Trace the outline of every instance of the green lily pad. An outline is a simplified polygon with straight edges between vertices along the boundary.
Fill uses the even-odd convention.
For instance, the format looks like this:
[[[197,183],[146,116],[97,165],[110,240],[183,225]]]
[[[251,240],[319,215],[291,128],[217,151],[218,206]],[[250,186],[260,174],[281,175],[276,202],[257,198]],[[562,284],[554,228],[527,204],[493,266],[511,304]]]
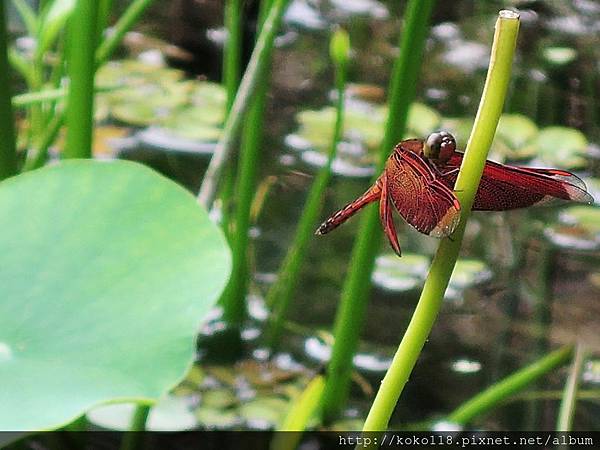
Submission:
[[[281,398],[272,396],[266,396],[264,397],[258,397],[240,406],[239,411],[240,416],[247,424],[250,429],[269,429],[276,428],[278,424],[282,421],[289,406],[288,402]]]
[[[576,169],[586,167],[586,161],[585,157],[588,145],[588,141],[584,135],[578,130],[566,127],[554,126],[543,128],[539,133],[536,140],[537,154],[544,166]]]
[[[201,404],[203,406],[215,408],[224,409],[233,405],[237,402],[237,398],[230,389],[224,388],[219,388],[208,390],[202,393]]]
[[[196,418],[202,427],[209,430],[228,430],[238,426],[241,424],[241,419],[235,410],[227,410],[211,407],[202,406],[195,411]]]
[[[108,64],[98,72],[97,81],[100,85],[117,86],[121,88],[98,96],[99,109],[98,118],[111,117],[126,124],[142,127],[157,125],[167,128],[177,137],[191,140],[216,141],[221,133],[220,127],[225,117],[226,92],[224,88],[218,84],[204,81],[185,80],[181,71],[154,65],[135,60],[125,60]]]
[[[377,258],[375,264],[375,268],[372,275],[372,280],[375,285],[387,291],[402,292],[410,291],[419,288],[422,284],[430,264],[429,258],[425,256],[416,254],[404,253],[401,259],[394,254],[382,255]]]
[[[568,47],[545,47],[542,53],[545,60],[551,64],[557,66],[561,66],[566,65],[574,61],[577,57],[577,52],[575,49]]]
[[[178,137],[193,140],[209,142],[215,142],[219,139],[221,132],[220,124],[224,118],[224,111],[216,111],[208,109],[204,107],[189,107],[176,111],[161,123],[166,129]]]
[[[525,116],[520,114],[503,114],[500,119],[491,152],[501,156],[501,159],[524,159],[533,157],[536,151],[535,140],[538,133],[538,128],[532,120]]]
[[[146,430],[158,432],[165,431],[185,431],[193,429],[197,426],[197,421],[194,414],[189,407],[188,400],[182,397],[167,396],[162,398],[151,408],[146,424]],[[107,430],[126,431],[130,429],[131,422],[135,409],[135,405],[130,403],[125,404],[113,404],[97,407],[88,412],[87,418],[91,423]]]
[[[553,244],[559,247],[572,250],[595,250],[600,247],[600,208],[592,206],[575,205],[564,209],[559,215],[559,223],[545,229],[544,234]]]
[[[230,256],[222,234],[191,195],[178,185],[143,166],[125,161],[100,162],[83,160],[64,162],[0,182],[0,226],[1,230],[0,281],[3,291],[0,315],[0,430],[47,430],[66,424],[94,406],[111,401],[151,401],[162,396],[184,377],[195,356],[195,338],[200,322],[218,298],[230,271]]]
[[[425,280],[430,264],[430,259],[422,255],[407,253],[398,258],[394,253],[377,257],[372,278],[373,283],[384,290],[396,292],[405,292],[421,288]],[[445,295],[446,299],[458,299],[464,290],[489,280],[493,274],[484,262],[473,259],[458,259]]]
[[[462,296],[462,292],[466,289],[480,284],[490,280],[493,274],[487,265],[482,261],[474,259],[460,258],[456,264],[449,283],[445,296],[445,298],[459,300]]]

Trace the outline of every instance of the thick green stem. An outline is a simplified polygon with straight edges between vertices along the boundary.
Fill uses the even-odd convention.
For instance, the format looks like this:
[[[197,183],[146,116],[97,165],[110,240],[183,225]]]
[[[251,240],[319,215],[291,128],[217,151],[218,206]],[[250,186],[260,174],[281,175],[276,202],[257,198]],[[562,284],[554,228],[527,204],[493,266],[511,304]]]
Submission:
[[[143,433],[139,433],[146,430],[146,423],[151,409],[151,405],[138,404],[140,405],[136,405],[134,413],[132,417],[129,429],[123,436],[121,446],[121,450],[137,450],[141,448]]]
[[[224,50],[223,67],[223,82],[225,86],[227,94],[227,112],[231,109],[240,80],[241,68],[242,34],[242,0],[226,0],[225,11],[225,25],[227,32],[227,36]]]
[[[455,190],[461,205],[461,221],[451,240],[447,239],[442,240],[433,261],[416,309],[390,366],[383,380],[364,425],[363,431],[382,431],[386,429],[394,408],[418,358],[437,316],[442,303],[443,297],[458,256],[467,220],[476,194],[487,156],[502,110],[509,82],[519,24],[519,15],[507,10],[500,12],[496,27],[489,68],[484,89],[474,125],[456,183]]]
[[[224,49],[223,62],[223,83],[227,91],[226,107],[227,115],[230,112],[238,89],[241,75],[241,64],[243,28],[243,6],[241,0],[227,0],[225,6],[225,27],[227,31],[227,36]],[[232,219],[231,214],[231,210],[235,185],[235,165],[233,160],[229,160],[224,170],[223,177],[222,186],[220,190],[221,210],[221,226],[229,239],[230,223]]]
[[[7,34],[5,8],[5,2],[0,2],[0,181],[17,173],[14,120],[11,102],[11,95],[7,47]]]
[[[273,351],[277,349],[282,328],[288,308],[298,283],[301,269],[309,242],[313,237],[322,208],[324,194],[331,177],[331,165],[336,156],[338,144],[342,137],[344,112],[346,76],[346,63],[342,61],[341,64],[336,64],[335,73],[335,83],[337,92],[336,117],[332,139],[329,150],[327,163],[319,171],[310,190],[294,236],[294,240],[287,253],[280,269],[277,280],[270,289],[267,298],[267,304],[272,308],[272,317],[265,334],[267,344]]]
[[[234,232],[230,239],[233,257],[232,273],[227,287],[223,294],[222,301],[224,309],[224,319],[228,324],[238,327],[246,317],[246,297],[249,271],[248,262],[248,256],[249,230],[251,221],[250,213],[255,191],[263,137],[264,115],[265,111],[267,90],[270,77],[268,71],[264,69],[259,76],[258,87],[251,101],[251,105],[243,129],[235,190]],[[271,0],[262,0],[259,22],[261,31],[265,24],[264,20],[271,8]],[[272,45],[266,48],[263,57],[267,63],[271,61]]]
[[[209,210],[212,205],[222,171],[230,155],[243,123],[252,98],[262,77],[262,73],[266,70],[270,61],[270,53],[284,12],[290,0],[274,0],[264,25],[261,30],[248,65],[241,82],[230,112],[225,123],[223,132],[218,142],[203,180],[198,196],[198,201]]]
[[[99,9],[97,25],[97,42],[102,42],[104,30],[108,27],[109,22],[114,0],[98,0],[99,5]]]
[[[514,394],[526,387],[542,376],[556,368],[566,363],[573,353],[572,346],[566,346],[549,354],[541,359],[507,377],[484,390],[457,408],[447,416],[448,421],[461,425],[467,425],[476,417],[485,413]]]
[[[270,446],[270,450],[293,450],[297,448],[302,436],[301,432],[305,430],[311,419],[315,416],[320,403],[321,396],[325,385],[324,376],[320,374],[312,379],[302,393],[292,403],[289,411],[275,434]]]
[[[586,352],[583,344],[579,343],[576,347],[568,378],[566,383],[561,402],[557,423],[556,431],[564,432],[572,431],[572,426],[578,394],[581,375],[585,359]]]
[[[380,246],[381,234],[377,209],[370,205],[363,214],[357,239],[352,252],[350,268],[343,289],[334,327],[335,341],[331,360],[328,367],[326,387],[323,402],[324,420],[333,420],[342,408],[348,395],[353,358],[357,345],[366,309],[371,284],[370,280],[375,258]],[[388,100],[389,110],[384,136],[381,146],[377,173],[381,171],[392,148],[402,138],[405,129],[408,109],[415,96],[417,80],[421,65],[422,57],[434,0],[410,0],[407,7],[404,27],[399,46],[401,51],[393,66]]]
[[[78,0],[70,22],[69,39],[70,43],[68,59],[68,69],[70,84],[66,117],[67,131],[65,148],[63,153],[65,158],[91,158],[92,152],[93,117],[94,107],[94,87],[95,65],[94,57],[96,46],[98,10],[98,2],[94,0]]]

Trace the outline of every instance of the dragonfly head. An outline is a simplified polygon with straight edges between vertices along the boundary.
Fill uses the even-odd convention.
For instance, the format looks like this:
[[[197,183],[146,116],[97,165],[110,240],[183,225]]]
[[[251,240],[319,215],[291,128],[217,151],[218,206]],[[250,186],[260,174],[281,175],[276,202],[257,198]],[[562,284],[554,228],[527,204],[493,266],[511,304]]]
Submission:
[[[444,131],[440,131],[431,134],[424,143],[423,152],[424,156],[435,163],[445,164],[455,152],[456,148],[456,142],[453,136],[449,133]]]

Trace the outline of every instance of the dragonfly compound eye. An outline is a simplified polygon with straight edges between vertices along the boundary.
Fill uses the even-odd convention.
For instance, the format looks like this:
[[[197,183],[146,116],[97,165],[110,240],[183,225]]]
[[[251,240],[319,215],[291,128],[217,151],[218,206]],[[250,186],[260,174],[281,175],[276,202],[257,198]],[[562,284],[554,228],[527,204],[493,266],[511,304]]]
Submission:
[[[423,153],[426,158],[434,160],[438,159],[444,137],[444,132],[437,132],[431,134],[427,139],[424,144]]]

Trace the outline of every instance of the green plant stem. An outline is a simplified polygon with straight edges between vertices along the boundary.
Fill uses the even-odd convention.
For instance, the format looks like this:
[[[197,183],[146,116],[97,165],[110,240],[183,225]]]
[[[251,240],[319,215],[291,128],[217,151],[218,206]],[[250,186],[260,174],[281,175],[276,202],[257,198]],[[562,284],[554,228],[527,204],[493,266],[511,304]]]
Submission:
[[[363,215],[358,234],[352,253],[349,271],[342,291],[340,304],[336,317],[334,329],[335,342],[327,372],[327,379],[323,402],[323,413],[325,421],[333,420],[342,408],[349,392],[352,363],[364,317],[371,285],[370,280],[375,258],[380,247],[381,235],[378,212],[375,207],[369,206]],[[390,85],[388,102],[389,108],[384,137],[381,145],[377,173],[381,171],[393,146],[401,139],[405,129],[408,109],[415,96],[417,79],[421,64],[424,47],[434,0],[409,0],[405,16],[405,26],[399,42],[400,53],[394,64]]]
[[[67,65],[70,83],[66,116],[67,131],[65,147],[63,154],[65,158],[90,158],[92,153],[93,116],[94,108],[94,86],[95,66],[94,57],[96,46],[98,11],[98,2],[94,0],[79,0],[70,20],[69,39],[69,51]]]
[[[331,178],[331,166],[337,152],[337,148],[343,133],[344,108],[346,79],[347,75],[346,64],[336,65],[335,76],[335,83],[337,92],[336,115],[334,130],[326,164],[320,169],[311,187],[295,233],[294,240],[287,253],[279,271],[278,278],[268,292],[267,304],[272,310],[272,315],[265,333],[265,340],[267,344],[273,351],[277,349],[281,332],[287,311],[299,280],[299,276],[309,242],[313,238],[317,223],[322,210],[324,193]]]
[[[394,408],[418,358],[438,314],[451,275],[458,256],[466,224],[475,196],[487,157],[502,110],[509,82],[513,58],[519,26],[518,14],[510,11],[501,11],[497,20],[489,67],[484,89],[471,135],[468,142],[455,187],[456,194],[461,204],[461,221],[452,239],[442,239],[433,261],[418,303],[408,327],[381,385],[364,425],[363,431],[382,431],[386,429]]]
[[[7,35],[5,7],[5,2],[0,2],[0,181],[17,173],[15,132],[14,125],[14,120],[11,102],[11,86],[9,74]]]
[[[121,43],[125,35],[139,19],[146,10],[155,0],[134,0],[129,6],[118,20],[113,28],[112,33],[108,36],[100,43],[96,52],[96,65],[100,66],[106,62],[111,57],[115,50]]]
[[[241,0],[226,0],[225,9],[225,25],[227,32],[227,36],[224,50],[223,67],[223,80],[227,94],[226,110],[230,111],[232,105],[239,85],[241,70],[242,32],[242,5]]]
[[[141,442],[143,435],[141,432],[145,431],[148,417],[152,406],[143,404],[136,405],[134,413],[132,417],[129,429],[123,436],[121,446],[121,450],[138,450],[141,446]]]
[[[586,354],[583,344],[577,343],[568,378],[565,387],[562,398],[557,422],[556,431],[563,432],[567,432],[572,430],[573,418],[574,418],[580,380]]]
[[[235,190],[234,232],[230,237],[233,259],[232,273],[227,287],[222,298],[224,313],[223,317],[228,324],[238,328],[246,317],[246,297],[248,282],[248,250],[251,206],[253,201],[260,159],[260,151],[262,144],[267,90],[270,78],[268,71],[264,69],[259,76],[258,87],[251,101],[251,105],[243,128]],[[262,0],[259,15],[259,26],[262,34],[262,29],[265,25],[265,19],[272,6],[272,0]],[[267,47],[263,56],[267,63],[271,61],[272,45]]]
[[[485,413],[514,394],[521,390],[542,376],[554,369],[566,363],[573,353],[573,348],[570,346],[565,346],[551,353],[489,387],[457,408],[447,416],[448,421],[461,425],[467,425],[476,417]]]
[[[227,36],[225,45],[223,59],[223,83],[225,86],[227,95],[226,102],[226,110],[228,114],[231,110],[239,84],[241,75],[241,66],[243,18],[243,6],[241,0],[226,0],[225,9],[225,25],[227,32]],[[221,210],[221,225],[229,240],[230,238],[231,207],[233,202],[233,197],[235,186],[235,166],[233,158],[228,161],[224,170],[222,186],[220,190]]]
[[[325,380],[324,376],[319,374],[312,379],[296,400],[292,402],[291,406],[282,423],[275,434],[270,446],[270,450],[294,450],[297,446],[302,436],[301,434],[306,428],[311,418],[315,415],[320,403],[321,396],[325,385]]]
[[[119,19],[114,27],[114,32],[104,39],[97,48],[95,56],[95,66],[99,67],[107,62],[124,37],[154,0],[134,0]],[[28,154],[25,169],[27,170],[40,167],[44,164],[47,156],[47,151],[57,135],[60,128],[64,122],[65,111],[64,110],[57,113],[35,145],[32,156]],[[32,71],[24,60],[15,52],[11,52],[11,63],[15,66],[19,67],[19,71],[28,81],[28,85],[31,85]]]
[[[19,108],[29,106],[35,104],[53,102],[60,100],[66,97],[68,93],[67,89],[61,88],[59,89],[52,89],[36,92],[29,92],[22,94],[16,95],[12,97],[12,106],[15,108]],[[115,85],[116,86],[97,86],[95,89],[95,93],[111,92],[121,88]]]
[[[114,0],[98,0],[99,6],[98,18],[97,25],[97,42],[102,42],[104,30],[108,27],[109,22]]]
[[[274,40],[284,12],[290,0],[274,0],[260,33],[246,70],[242,79],[230,112],[225,123],[223,132],[218,142],[203,180],[198,196],[198,202],[209,210],[212,205],[221,173],[230,155],[245,118],[245,114],[250,106],[250,101],[256,91],[259,82],[270,61],[270,55]]]
[[[44,132],[39,138],[38,142],[34,142],[31,149],[27,152],[27,156],[22,170],[25,171],[37,169],[43,166],[47,159],[49,148],[55,140],[65,120],[65,114],[61,111],[53,117]]]

